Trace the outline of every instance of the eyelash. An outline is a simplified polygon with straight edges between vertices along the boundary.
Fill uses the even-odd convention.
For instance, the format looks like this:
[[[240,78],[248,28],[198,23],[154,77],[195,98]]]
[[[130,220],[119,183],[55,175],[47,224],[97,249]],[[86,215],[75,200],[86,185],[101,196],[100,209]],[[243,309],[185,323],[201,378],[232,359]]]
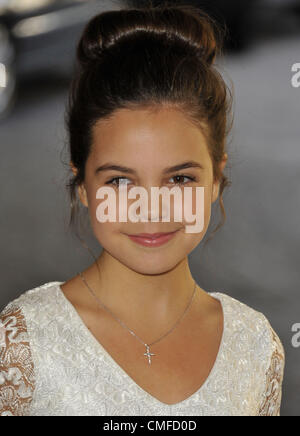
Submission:
[[[109,184],[117,186],[119,186],[120,185],[116,183],[112,183],[116,180],[126,179],[130,180],[126,177],[115,177],[113,178],[105,183],[105,184]],[[171,178],[181,177],[186,178],[193,182],[196,181],[196,178],[191,176],[187,176],[183,174],[179,174],[172,177]],[[186,183],[174,183],[177,185],[183,185],[189,182],[184,182]]]

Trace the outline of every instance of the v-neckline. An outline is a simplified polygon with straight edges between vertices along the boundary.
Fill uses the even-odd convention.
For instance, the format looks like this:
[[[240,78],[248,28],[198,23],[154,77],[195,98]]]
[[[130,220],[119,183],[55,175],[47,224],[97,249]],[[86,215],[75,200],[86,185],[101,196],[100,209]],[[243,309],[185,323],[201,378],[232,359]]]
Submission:
[[[216,372],[221,362],[227,331],[227,317],[225,307],[225,302],[223,298],[223,294],[219,292],[209,292],[207,293],[220,301],[223,313],[223,329],[222,336],[216,358],[212,367],[207,377],[200,387],[196,391],[186,398],[181,401],[172,404],[164,403],[144,389],[138,384],[133,379],[115,360],[88,328],[75,308],[62,291],[61,286],[66,282],[52,282],[56,284],[59,295],[65,304],[66,309],[71,312],[89,341],[93,343],[97,352],[100,352],[107,357],[108,361],[113,365],[116,370],[124,376],[140,393],[142,395],[151,402],[163,407],[171,408],[183,406],[198,395],[204,391],[207,385],[211,380]]]

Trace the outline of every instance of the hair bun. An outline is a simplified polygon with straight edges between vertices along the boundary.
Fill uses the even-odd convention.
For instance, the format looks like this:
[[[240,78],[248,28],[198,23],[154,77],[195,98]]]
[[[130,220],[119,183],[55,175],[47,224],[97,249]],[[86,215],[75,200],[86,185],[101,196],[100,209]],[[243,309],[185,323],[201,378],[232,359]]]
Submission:
[[[223,40],[222,29],[211,17],[201,10],[193,6],[183,5],[177,5],[175,6],[165,6],[105,11],[94,17],[87,25],[79,42],[77,50],[77,58],[81,66],[96,62],[101,60],[103,53],[111,47],[116,46],[119,41],[129,38],[133,38],[141,32],[150,37],[152,35],[163,39],[172,45],[180,43],[182,47],[187,53],[192,52],[202,61],[209,65],[212,65],[218,53],[221,52]]]

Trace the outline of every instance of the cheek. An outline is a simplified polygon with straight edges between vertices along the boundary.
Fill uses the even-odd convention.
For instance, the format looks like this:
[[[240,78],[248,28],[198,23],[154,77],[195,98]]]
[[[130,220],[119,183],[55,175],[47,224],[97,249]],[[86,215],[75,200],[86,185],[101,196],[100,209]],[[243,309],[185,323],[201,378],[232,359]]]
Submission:
[[[124,223],[118,223],[118,207],[116,210],[116,218],[114,212],[114,207],[112,207],[112,203],[115,203],[112,197],[108,202],[108,199],[102,199],[96,198],[96,192],[93,198],[89,198],[89,212],[91,225],[96,236],[99,242],[109,239],[112,235],[120,233],[121,229]],[[106,221],[103,222],[104,217],[106,217]]]
[[[192,233],[197,234],[203,237],[208,227],[210,219],[211,213],[211,190],[208,186],[188,188],[184,189],[182,197],[182,201],[179,201],[173,205],[173,211],[180,209],[182,210],[182,225],[186,228],[187,234]]]
[[[122,251],[121,246],[122,248],[124,235],[121,234],[122,230],[121,229],[121,224],[117,223],[109,223],[111,222],[103,223],[99,223],[96,218],[91,224],[92,225],[92,229],[94,236],[102,248],[118,257],[119,252]]]

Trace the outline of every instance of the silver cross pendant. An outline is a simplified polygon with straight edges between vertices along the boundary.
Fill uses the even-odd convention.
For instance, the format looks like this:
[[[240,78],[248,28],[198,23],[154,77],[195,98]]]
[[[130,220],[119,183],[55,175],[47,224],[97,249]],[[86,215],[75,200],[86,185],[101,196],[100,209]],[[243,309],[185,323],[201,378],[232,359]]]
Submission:
[[[150,352],[149,346],[145,344],[147,351],[147,352],[143,354],[148,357],[148,363],[151,364],[151,356],[156,354]]]

